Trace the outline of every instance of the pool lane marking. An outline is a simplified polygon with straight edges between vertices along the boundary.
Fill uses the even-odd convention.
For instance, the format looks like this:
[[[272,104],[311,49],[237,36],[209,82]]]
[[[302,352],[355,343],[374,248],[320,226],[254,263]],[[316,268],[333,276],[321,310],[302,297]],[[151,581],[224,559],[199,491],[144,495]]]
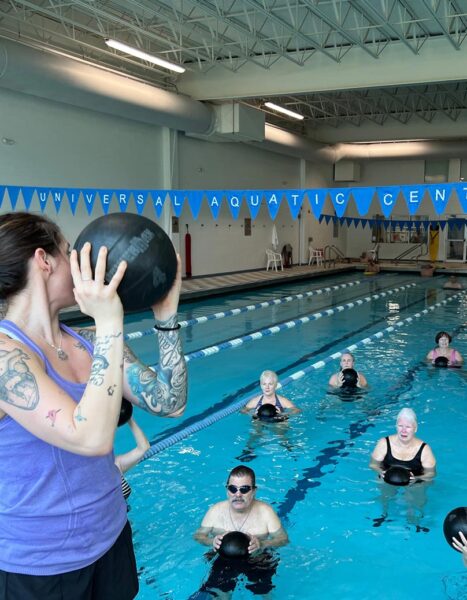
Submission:
[[[321,368],[327,363],[340,357],[343,353],[355,350],[360,346],[364,346],[374,340],[379,339],[398,330],[401,327],[412,323],[414,320],[422,317],[438,308],[451,302],[458,297],[464,295],[464,292],[460,292],[400,321],[393,326],[390,326],[349,346],[338,352],[334,353],[326,358],[315,363],[306,368],[295,373],[287,377],[278,385],[278,389],[282,388],[289,384],[301,378],[312,371]],[[142,458],[141,462],[157,454],[191,435],[208,427],[221,419],[238,411],[258,394],[254,395],[238,400],[218,411],[151,445],[151,446]]]
[[[277,298],[259,303],[246,306],[195,318],[179,322],[181,329],[198,324],[231,316],[235,316],[239,314],[256,310],[297,300],[302,299],[316,295],[320,295],[340,289],[360,285],[363,281],[357,280],[355,281],[318,289],[298,294]],[[149,335],[153,335],[156,333],[153,327],[144,331],[138,331],[126,334],[124,339],[127,341],[140,338]]]
[[[358,307],[370,302],[404,290],[404,289],[416,287],[418,284],[412,282],[404,286],[402,286],[359,299],[331,308],[323,310],[289,321],[284,322],[267,328],[262,329],[238,338],[234,338],[215,345],[204,348],[190,353],[185,356],[186,362],[212,355],[224,350],[241,346],[245,343],[278,333],[315,320]]]

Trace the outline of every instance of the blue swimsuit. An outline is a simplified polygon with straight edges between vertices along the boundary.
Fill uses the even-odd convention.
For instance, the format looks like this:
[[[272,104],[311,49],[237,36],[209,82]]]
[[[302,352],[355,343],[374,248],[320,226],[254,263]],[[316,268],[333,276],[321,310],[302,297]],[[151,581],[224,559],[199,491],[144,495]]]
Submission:
[[[284,412],[284,408],[281,403],[276,393],[275,396],[275,406],[278,412]],[[263,395],[261,395],[255,409],[256,413],[262,405],[263,399]]]

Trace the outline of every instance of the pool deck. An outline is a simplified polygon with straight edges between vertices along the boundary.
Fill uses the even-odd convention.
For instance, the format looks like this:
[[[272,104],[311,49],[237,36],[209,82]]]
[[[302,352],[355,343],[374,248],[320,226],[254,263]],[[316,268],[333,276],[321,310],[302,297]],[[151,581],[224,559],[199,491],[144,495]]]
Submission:
[[[182,302],[206,296],[218,295],[253,288],[284,284],[293,281],[316,278],[344,272],[363,272],[366,267],[362,262],[346,262],[327,267],[312,265],[298,265],[278,271],[261,269],[248,271],[194,277],[189,279],[183,279],[181,297]],[[382,272],[387,271],[420,274],[420,265],[413,262],[409,263],[398,263],[386,261],[379,263]],[[436,274],[467,276],[467,265],[463,263],[438,263]]]
[[[278,271],[261,269],[193,277],[189,279],[183,278],[180,303],[191,301],[199,298],[218,295],[255,288],[279,285],[293,281],[304,280],[328,276],[333,274],[350,272],[361,273],[365,270],[365,264],[357,261],[353,262],[343,262],[330,266],[298,265]],[[413,262],[409,263],[398,263],[386,261],[379,262],[382,272],[395,272],[412,273],[416,276],[420,276],[420,265]],[[438,263],[436,274],[453,275],[467,277],[467,263]],[[80,312],[76,306],[62,312],[66,324],[73,325],[81,321],[90,320]],[[467,287],[467,280],[463,280],[465,290]]]

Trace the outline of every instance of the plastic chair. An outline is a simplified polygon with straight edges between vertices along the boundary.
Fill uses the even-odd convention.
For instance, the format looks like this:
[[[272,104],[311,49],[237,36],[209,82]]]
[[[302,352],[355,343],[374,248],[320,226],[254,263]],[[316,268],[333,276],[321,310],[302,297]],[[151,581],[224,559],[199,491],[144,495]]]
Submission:
[[[283,265],[282,256],[281,254],[269,249],[266,249],[267,261],[266,271],[267,269],[268,271],[270,267],[273,268],[277,271],[277,264],[278,266],[278,263],[283,271]]]
[[[315,260],[317,266],[323,265],[323,250],[321,249],[315,249],[311,246],[309,246],[309,259],[308,266],[312,265]]]

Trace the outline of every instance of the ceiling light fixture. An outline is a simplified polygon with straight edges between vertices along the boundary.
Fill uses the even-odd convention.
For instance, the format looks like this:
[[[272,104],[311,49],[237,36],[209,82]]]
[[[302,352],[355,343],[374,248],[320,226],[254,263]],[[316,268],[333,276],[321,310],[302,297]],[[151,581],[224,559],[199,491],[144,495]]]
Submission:
[[[179,73],[183,73],[187,70],[180,66],[162,59],[120,42],[112,39],[106,39],[105,42],[108,46],[125,53],[165,68]]]
[[[303,120],[304,116],[290,110],[277,105],[271,102],[266,102],[264,106],[265,106],[271,109],[279,112],[299,120]]]

